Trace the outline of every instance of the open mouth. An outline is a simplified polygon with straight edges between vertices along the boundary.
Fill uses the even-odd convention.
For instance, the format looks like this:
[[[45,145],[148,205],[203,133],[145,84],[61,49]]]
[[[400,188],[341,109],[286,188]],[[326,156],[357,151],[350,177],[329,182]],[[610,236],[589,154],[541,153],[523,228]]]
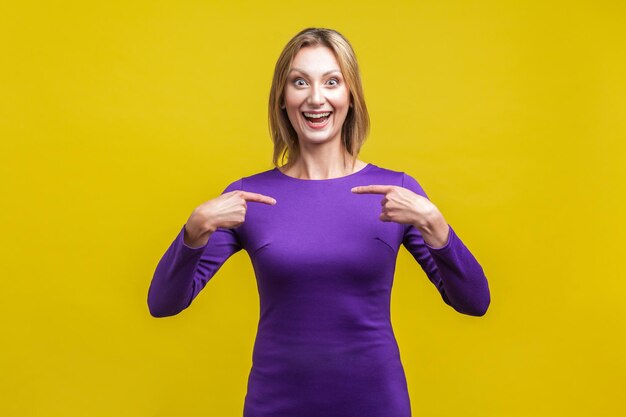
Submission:
[[[316,113],[302,112],[303,117],[307,120],[308,124],[315,126],[322,126],[326,124],[333,112]]]

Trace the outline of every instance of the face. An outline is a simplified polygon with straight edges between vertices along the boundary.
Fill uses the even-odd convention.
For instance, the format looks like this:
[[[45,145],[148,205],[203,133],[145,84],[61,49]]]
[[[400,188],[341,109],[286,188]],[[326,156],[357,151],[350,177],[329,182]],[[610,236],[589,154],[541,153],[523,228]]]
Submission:
[[[284,103],[283,107],[287,112],[290,121],[297,134],[301,145],[308,143],[313,144],[341,140],[341,130],[350,106],[350,96],[339,66],[334,54],[328,47],[319,46],[301,48],[294,58],[284,91]]]

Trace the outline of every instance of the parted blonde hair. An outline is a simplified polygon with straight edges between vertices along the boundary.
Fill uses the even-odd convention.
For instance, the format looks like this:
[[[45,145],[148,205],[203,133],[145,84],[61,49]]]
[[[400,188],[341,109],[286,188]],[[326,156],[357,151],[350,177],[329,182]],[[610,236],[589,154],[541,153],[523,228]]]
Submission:
[[[300,157],[300,149],[297,134],[290,122],[286,110],[281,108],[284,102],[284,92],[287,79],[294,58],[301,48],[309,46],[324,46],[330,48],[334,53],[350,94],[350,106],[341,131],[342,145],[352,157],[353,165],[369,132],[369,116],[365,102],[357,59],[352,47],[348,40],[335,30],[323,28],[306,28],[298,33],[287,43],[279,57],[276,64],[269,97],[269,129],[274,146],[273,159],[274,166],[278,167],[278,159],[282,161],[287,153],[288,165],[293,164]]]

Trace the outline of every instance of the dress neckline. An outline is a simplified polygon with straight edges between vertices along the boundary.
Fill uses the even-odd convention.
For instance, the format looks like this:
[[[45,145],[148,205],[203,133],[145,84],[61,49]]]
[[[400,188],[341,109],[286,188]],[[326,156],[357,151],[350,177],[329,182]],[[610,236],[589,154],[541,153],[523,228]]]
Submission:
[[[354,177],[370,170],[374,165],[368,162],[364,167],[357,171],[347,175],[340,177],[331,178],[325,179],[302,179],[293,177],[286,174],[282,172],[276,166],[273,170],[280,176],[292,181],[303,182],[329,182],[338,181]]]

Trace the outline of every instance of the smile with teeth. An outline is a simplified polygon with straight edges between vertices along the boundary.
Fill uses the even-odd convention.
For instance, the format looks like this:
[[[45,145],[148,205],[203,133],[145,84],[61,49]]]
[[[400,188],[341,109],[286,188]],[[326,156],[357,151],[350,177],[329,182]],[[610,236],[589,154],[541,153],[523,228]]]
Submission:
[[[306,120],[313,124],[322,124],[326,122],[330,116],[332,112],[318,113],[312,113],[304,112],[302,113]]]

